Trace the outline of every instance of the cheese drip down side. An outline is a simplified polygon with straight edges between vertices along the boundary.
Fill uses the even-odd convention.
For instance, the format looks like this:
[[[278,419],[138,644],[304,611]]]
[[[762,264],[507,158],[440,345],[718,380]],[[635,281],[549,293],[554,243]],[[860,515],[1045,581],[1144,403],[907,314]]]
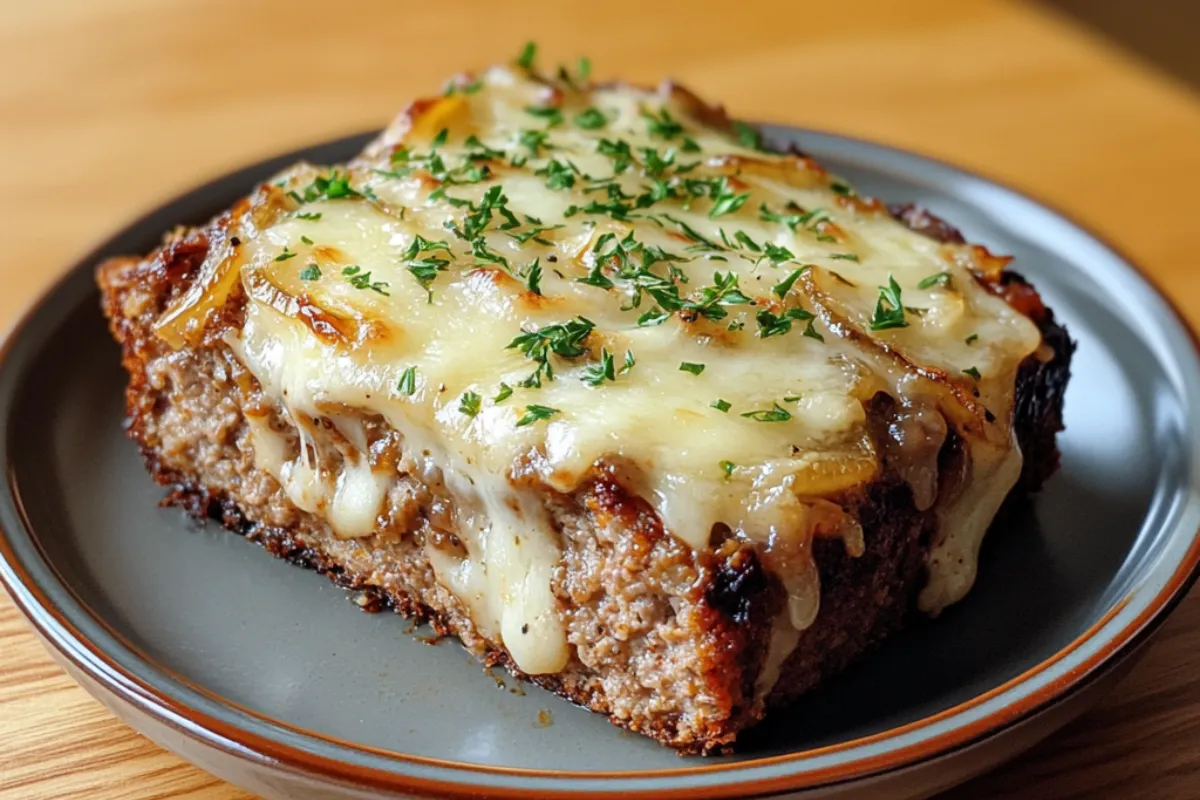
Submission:
[[[439,580],[468,606],[481,631],[506,647],[522,671],[557,672],[570,657],[550,582],[561,549],[544,494],[579,490],[602,467],[657,512],[666,531],[701,552],[719,525],[757,543],[788,592],[791,630],[802,630],[817,615],[820,593],[811,553],[814,536],[841,536],[852,555],[862,551],[862,530],[834,499],[880,478],[881,458],[868,427],[867,405],[881,392],[907,407],[935,409],[981,461],[970,474],[1007,492],[1021,459],[1010,434],[1016,368],[1041,342],[1036,326],[976,282],[993,264],[980,249],[940,244],[914,233],[807,158],[763,152],[717,125],[684,91],[575,86],[517,69],[492,69],[450,96],[414,103],[361,157],[337,169],[298,164],[259,191],[200,269],[197,286],[164,314],[159,333],[177,346],[201,334],[212,311],[240,286],[246,299],[244,324],[225,340],[297,428],[338,408],[340,470],[331,474],[306,444],[291,458],[267,426],[251,422],[255,457],[300,508],[323,515],[339,537],[369,536],[393,476],[372,466],[352,413],[379,416],[440,471],[455,504],[464,557],[427,548]],[[958,599],[973,579],[974,536],[947,533],[931,567],[933,607]],[[937,505],[944,526],[985,527],[995,509],[989,493],[967,487],[959,507],[942,509],[928,484],[913,494]]]

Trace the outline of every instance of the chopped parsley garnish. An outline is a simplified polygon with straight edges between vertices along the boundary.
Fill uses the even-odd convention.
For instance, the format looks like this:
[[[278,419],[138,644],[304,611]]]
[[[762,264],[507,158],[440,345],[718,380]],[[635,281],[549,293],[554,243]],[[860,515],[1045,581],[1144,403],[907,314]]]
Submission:
[[[613,171],[614,175],[622,174],[633,162],[633,156],[629,143],[623,140],[612,141],[602,138],[597,144],[597,152],[613,160]]]
[[[726,460],[722,460],[718,463],[726,478],[730,477],[737,467],[737,465],[730,461]]]
[[[723,413],[727,413],[731,409],[731,404],[723,399],[718,399],[709,405],[714,408]]]
[[[647,120],[647,130],[651,136],[659,136],[665,139],[670,139],[684,132],[684,128],[670,114],[666,108],[661,108],[658,114],[643,110],[640,115]]]
[[[571,217],[578,213],[597,214],[610,216],[614,219],[624,221],[629,219],[630,206],[618,200],[613,200],[605,204],[594,200],[587,205],[582,207],[575,205],[569,206],[564,213],[564,217]],[[614,183],[609,185],[619,191],[619,187]]]
[[[296,213],[295,216],[297,219],[309,221],[316,221],[320,220],[322,216],[322,212],[303,212],[301,213]]]
[[[828,213],[822,208],[816,208],[800,214],[800,224],[811,230],[816,230],[819,223],[829,219]],[[826,241],[822,237],[818,236],[818,241]],[[828,240],[833,241],[833,237],[828,237]]]
[[[542,270],[539,257],[535,259],[529,266],[525,277],[528,290],[534,294],[541,296],[542,294],[540,286],[540,282],[542,275]]]
[[[660,325],[670,317],[669,313],[658,307],[655,307],[639,316],[637,323],[638,327],[644,327]]]
[[[416,366],[410,366],[405,369],[400,378],[397,385],[397,391],[404,395],[409,396],[414,395],[416,386],[415,380],[416,378]]]
[[[694,153],[701,152],[701,146],[689,137],[684,137],[682,142],[681,149],[684,152]]]
[[[917,285],[917,289],[927,289],[937,285],[943,287],[948,287],[952,279],[952,274],[948,272],[944,271],[929,276],[921,280]]]
[[[747,412],[741,414],[742,417],[761,422],[781,422],[790,420],[792,416],[790,412],[775,403],[772,409]]]
[[[740,320],[734,320],[729,323],[727,327],[727,331],[735,332],[742,331],[745,325],[744,321]]]
[[[489,249],[486,240],[481,236],[475,239],[471,242],[472,248],[472,253],[476,258],[476,265],[495,264],[499,265],[507,271],[509,266],[507,258]]]
[[[443,128],[433,140],[429,155],[414,154],[406,147],[399,147],[392,153],[392,165],[404,165],[390,171],[374,170],[376,174],[389,178],[402,179],[413,173],[415,163],[421,162],[428,173],[442,184],[429,195],[430,201],[443,199],[455,206],[467,205],[466,201],[446,196],[445,188],[455,185],[474,184],[493,176],[491,169],[487,164],[480,165],[474,162],[490,160],[504,154],[486,147],[473,135],[466,140],[468,151],[466,161],[456,167],[448,168],[441,154],[436,151],[445,143],[449,131]]]
[[[909,323],[905,319],[905,311],[901,299],[901,288],[890,273],[887,287],[879,287],[879,296],[870,325],[871,330],[876,331],[907,327]]]
[[[762,247],[755,242],[751,237],[742,230],[737,230],[734,235],[734,239],[741,245],[755,253],[762,253]],[[722,240],[728,247],[733,248],[736,246],[728,239],[723,229],[719,229]],[[786,248],[779,248],[782,249],[786,251]]]
[[[482,88],[483,84],[481,79],[477,78],[465,83],[459,83],[455,78],[446,83],[443,94],[447,97],[451,96],[458,92],[465,94],[473,94],[477,92]]]
[[[759,218],[764,221],[779,222],[794,231],[801,226],[813,231],[817,231],[817,225],[828,218],[827,212],[822,207],[806,211],[790,200],[785,207],[785,211],[790,213],[779,213],[771,211],[764,203],[760,204],[759,211]],[[832,237],[818,235],[818,241],[837,241]]]
[[[525,331],[510,342],[506,347],[519,349],[526,357],[537,363],[537,369],[520,384],[525,387],[540,387],[543,375],[547,380],[553,380],[554,374],[550,358],[551,353],[564,358],[574,358],[584,355],[587,351],[583,344],[594,328],[594,323],[581,316],[573,320],[547,326],[531,331]]]
[[[591,60],[585,57],[581,57],[578,62],[577,74],[573,77],[567,67],[563,65],[559,65],[557,71],[558,78],[570,87],[574,89],[580,90],[587,85],[591,72]]]
[[[285,261],[296,256],[297,254],[289,250],[287,246],[285,246],[281,254],[275,257],[273,261],[280,262]]]
[[[801,213],[789,214],[784,214],[771,211],[765,203],[760,203],[759,211],[761,220],[772,222],[779,222],[793,230],[801,224]],[[799,211],[799,207],[794,203],[789,202],[788,208]]]
[[[680,371],[684,371],[697,376],[701,374],[705,369],[705,364],[688,362],[681,362],[679,369]]]
[[[318,176],[299,194],[295,191],[288,193],[298,202],[304,203],[313,202],[320,199],[335,199],[351,197],[359,197],[363,195],[351,187],[347,176],[334,169],[328,177]]]
[[[526,69],[532,69],[536,58],[537,46],[535,42],[530,41],[526,43],[516,61],[517,66]]]
[[[772,288],[772,292],[776,295],[781,298],[785,297],[791,290],[795,283],[807,267],[803,267],[792,271],[788,276],[778,283]]]
[[[636,364],[633,352],[631,350],[627,350],[625,354],[623,365],[619,371],[619,374],[624,374],[629,372]]]
[[[756,317],[759,327],[759,337],[766,338],[776,335],[782,335],[791,331],[793,321],[808,321],[810,327],[814,317],[812,313],[802,308],[793,308],[785,311],[778,316],[765,309],[758,310]]]
[[[663,178],[654,178],[649,186],[645,186],[642,194],[637,197],[636,204],[638,208],[647,208],[663,200],[678,197],[678,192],[671,180]],[[653,217],[648,218],[659,224]]]
[[[639,308],[644,294],[648,294],[667,312],[678,310],[684,306],[674,279],[687,280],[673,265],[669,266],[670,277],[653,272],[650,268],[656,263],[682,261],[680,257],[669,253],[658,247],[647,247],[634,239],[632,231],[623,239],[618,240],[615,234],[610,232],[600,236],[591,249],[594,256],[593,266],[586,277],[576,279],[579,282],[605,289],[613,288],[614,282],[604,274],[603,267],[609,266],[615,269],[617,277],[628,282],[634,293],[629,308]],[[633,261],[634,255],[640,255],[641,263],[640,267]]]
[[[503,151],[493,149],[482,143],[475,134],[471,134],[465,141],[465,145],[468,149],[468,158],[473,161],[502,159],[505,155]]]
[[[535,172],[536,175],[547,177],[546,186],[551,189],[567,189],[574,186],[579,170],[574,164],[568,161],[561,162],[556,159],[552,159],[543,167]]]
[[[860,260],[858,255],[853,253],[833,253],[830,257],[836,260],[845,260],[857,262]]]
[[[479,414],[481,409],[481,398],[476,392],[468,391],[461,396],[458,411],[469,417],[473,418]]]
[[[509,230],[520,227],[521,223],[507,206],[508,199],[503,193],[503,186],[496,184],[488,189],[477,205],[460,199],[446,197],[452,204],[465,205],[469,208],[469,213],[463,219],[461,228],[453,221],[446,223],[446,227],[459,238],[474,244],[491,223],[493,218],[493,212],[501,216],[505,221],[497,226],[500,230]]]
[[[644,147],[638,149],[644,168],[648,176],[659,176],[663,174],[674,164],[676,155],[673,149],[668,149],[664,154],[660,154],[656,148]],[[668,191],[660,188],[659,193]]]
[[[624,239],[618,240],[615,233],[609,232],[601,235],[596,241],[591,250],[594,255],[596,263],[614,262],[619,269],[628,266],[630,255],[642,246],[633,237],[632,230]],[[612,245],[611,249],[607,249],[609,245]]]
[[[964,339],[965,344],[970,345],[979,339],[978,333],[973,333],[968,336]]]
[[[764,242],[764,255],[771,261],[773,266],[777,266],[784,262],[794,259],[794,255],[788,248],[769,242]]]
[[[395,165],[407,164],[415,158],[418,160],[422,157],[418,156],[414,157],[409,147],[402,145],[398,145],[392,152],[390,158],[390,164]]]
[[[453,175],[448,175],[445,182],[456,184],[468,184],[481,182],[491,176],[491,169],[486,165],[480,166],[474,165],[453,171],[458,173],[457,177]]]
[[[299,279],[306,281],[314,281],[319,279],[322,274],[318,265],[314,264],[308,264],[299,274]]]
[[[300,238],[302,243],[309,246],[313,245],[313,241],[308,237],[303,234]]]
[[[590,107],[583,112],[577,115],[575,119],[577,125],[586,130],[596,130],[604,127],[607,123],[607,119],[601,111],[593,107]]]
[[[493,403],[500,404],[509,398],[513,393],[513,388],[506,383],[500,382],[497,393],[493,399]]]
[[[601,359],[599,363],[591,365],[584,370],[583,382],[591,386],[599,386],[606,380],[615,381],[616,375],[615,363],[612,355],[607,349],[602,347],[601,354]]]
[[[606,276],[602,273],[603,262],[597,259],[594,263],[587,276],[581,278],[577,278],[576,282],[582,283],[604,289],[611,289],[615,284]]]
[[[372,275],[371,271],[364,271],[357,265],[351,265],[342,269],[342,275],[347,277],[350,284],[357,289],[368,289],[385,296],[390,296],[386,288],[389,283],[382,281],[371,281]]]
[[[747,148],[758,150],[763,150],[762,138],[761,132],[753,127],[741,121],[733,121],[733,127],[735,132],[741,145]]]
[[[548,140],[548,134],[546,130],[521,130],[518,135],[518,143],[529,150],[534,157],[538,156],[542,147],[550,148]]]
[[[546,232],[564,227],[563,225],[552,225],[554,226],[532,228],[531,230],[518,233],[507,233],[506,235],[518,243],[523,244],[531,239],[534,241],[544,245],[550,245],[550,242],[540,236]]]
[[[412,174],[413,168],[408,166],[390,170],[376,169],[371,170],[375,174],[386,178],[395,179],[403,179]],[[397,153],[393,153],[393,159],[396,158]]]
[[[692,228],[685,222],[666,213],[664,213],[660,216],[677,225],[685,236],[694,242],[708,249],[720,251],[726,249],[708,239]]]
[[[713,285],[701,288],[701,297],[699,301],[688,301],[682,304],[683,310],[693,311],[706,318],[715,321],[725,318],[728,314],[723,306],[750,304],[753,300],[741,292],[736,274],[731,271],[723,274],[719,272],[714,273]]]
[[[524,111],[534,117],[546,119],[548,127],[554,127],[563,123],[564,119],[562,112],[559,108],[551,106],[527,106]]]
[[[836,180],[831,182],[830,189],[834,192],[845,197],[852,197],[857,195],[856,191],[847,184]]]
[[[418,234],[402,256],[408,261],[407,269],[427,292],[431,302],[432,298],[431,285],[440,271],[445,271],[450,262],[449,259],[436,256],[427,256],[423,258],[417,258],[418,254],[442,251],[452,258],[453,254],[446,242],[438,241],[429,241]]]
[[[711,191],[714,204],[707,215],[712,219],[735,212],[742,207],[751,194],[747,192],[738,194],[729,189],[727,180],[723,177],[718,181],[713,183]]]
[[[546,420],[559,413],[561,413],[559,409],[534,404],[525,406],[525,414],[516,422],[516,427],[523,427],[538,421]]]
[[[969,368],[964,370],[963,369],[963,373],[973,378],[977,382],[981,380],[982,376],[980,372],[976,367],[973,366]]]
[[[432,302],[432,295],[431,286],[439,271],[445,271],[449,263],[447,260],[435,257],[412,260],[408,263],[407,269],[427,293],[429,301]]]

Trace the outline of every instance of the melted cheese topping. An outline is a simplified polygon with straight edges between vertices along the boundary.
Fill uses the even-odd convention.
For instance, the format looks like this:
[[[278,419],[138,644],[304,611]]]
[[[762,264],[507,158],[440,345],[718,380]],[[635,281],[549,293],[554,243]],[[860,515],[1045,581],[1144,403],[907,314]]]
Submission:
[[[622,87],[576,89],[517,70],[494,69],[481,76],[478,90],[414,104],[358,159],[335,173],[300,164],[258,194],[213,249],[193,290],[163,317],[159,333],[177,345],[194,336],[239,281],[248,297],[243,326],[230,345],[301,432],[301,452],[290,460],[269,427],[250,421],[256,458],[299,508],[322,514],[339,537],[370,536],[394,475],[374,471],[351,415],[336,417],[341,465],[331,472],[304,438],[305,424],[344,410],[380,416],[441,471],[455,502],[465,559],[426,547],[439,579],[469,607],[481,632],[504,645],[525,673],[557,672],[571,657],[550,583],[561,549],[542,495],[579,489],[602,465],[655,509],[667,531],[701,552],[719,524],[756,543],[791,595],[772,659],[779,663],[817,613],[820,592],[811,553],[814,536],[841,536],[852,554],[862,552],[862,530],[836,500],[880,477],[881,455],[868,427],[867,403],[884,392],[901,408],[947,421],[922,441],[926,460],[935,458],[948,424],[964,439],[966,487],[937,507],[941,528],[921,605],[932,612],[960,598],[973,580],[978,541],[1020,470],[1020,457],[1010,432],[1016,366],[1041,343],[1035,325],[977,284],[972,269],[985,269],[979,249],[942,245],[896,223],[878,202],[860,198],[806,157],[759,152],[704,122],[704,109],[682,90],[643,91]],[[545,332],[544,364],[513,343]],[[926,508],[938,493],[928,477],[913,492]]]

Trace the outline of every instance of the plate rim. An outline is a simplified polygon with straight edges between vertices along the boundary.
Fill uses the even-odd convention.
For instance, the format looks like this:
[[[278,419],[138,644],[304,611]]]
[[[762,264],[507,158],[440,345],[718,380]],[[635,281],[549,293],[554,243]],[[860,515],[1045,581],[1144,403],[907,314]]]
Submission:
[[[460,796],[486,789],[497,796],[526,797],[569,790],[573,797],[616,798],[635,788],[644,796],[653,798],[745,795],[828,786],[909,768],[1001,734],[1073,695],[1125,659],[1157,629],[1200,575],[1200,529],[1191,532],[1189,547],[1166,581],[1138,615],[1108,636],[1102,647],[1066,673],[1036,691],[978,719],[890,751],[812,769],[800,769],[741,782],[736,778],[751,769],[784,766],[853,750],[921,730],[976,707],[1045,672],[1092,640],[1124,610],[1138,587],[1133,587],[1085,631],[1042,661],[1001,684],[942,711],[878,733],[821,747],[743,761],[680,768],[607,772],[562,771],[474,764],[384,750],[307,730],[242,707],[208,691],[155,662],[121,636],[83,602],[46,557],[25,514],[13,473],[9,473],[0,494],[0,503],[21,525],[45,573],[83,612],[146,665],[236,713],[248,715],[274,727],[358,753],[384,758],[398,766],[426,766],[441,774],[425,776],[348,762],[257,734],[232,721],[219,719],[154,687],[119,664],[83,631],[43,588],[16,551],[7,525],[0,528],[0,582],[46,645],[109,692],[167,724],[231,756],[272,765],[283,765],[307,775],[390,791],[429,791]],[[1074,229],[1113,257],[1170,313],[1167,319],[1187,335],[1170,352],[1173,361],[1190,355],[1193,364],[1177,364],[1194,376],[1200,373],[1200,338],[1178,306],[1135,261],[1100,234],[1035,195],[988,176],[935,157],[854,136],[793,126],[769,125],[765,128],[798,140],[825,139],[875,151],[913,165],[993,187]],[[249,183],[251,175],[279,168],[319,148],[348,147],[373,135],[369,132],[319,142],[227,172],[164,201],[112,234],[43,290],[18,316],[0,342],[0,368],[12,370],[12,352],[39,316],[70,283],[90,275],[102,253],[133,231],[148,227],[159,216],[194,197]],[[462,780],[472,774],[527,781],[500,785]],[[732,775],[726,782],[688,782],[689,777]],[[608,788],[578,789],[570,785],[603,780]],[[1177,519],[1171,540],[1189,536]],[[1192,463],[1199,457],[1200,444],[1191,442]],[[611,785],[644,780],[655,781],[655,785]]]

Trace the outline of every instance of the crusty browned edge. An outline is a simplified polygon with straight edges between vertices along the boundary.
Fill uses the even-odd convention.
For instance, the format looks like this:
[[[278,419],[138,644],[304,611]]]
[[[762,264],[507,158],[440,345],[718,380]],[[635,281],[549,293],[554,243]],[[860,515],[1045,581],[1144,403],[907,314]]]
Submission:
[[[783,705],[842,669],[903,624],[912,611],[915,595],[922,584],[931,528],[930,516],[916,511],[907,486],[885,477],[856,499],[855,511],[865,531],[865,553],[851,559],[839,540],[817,540],[815,550],[821,581],[821,613],[786,663],[768,705]],[[211,517],[263,544],[271,553],[326,574],[344,587],[364,591],[368,608],[390,607],[407,616],[430,621],[440,633],[455,633],[450,620],[417,597],[401,591],[383,592],[312,547],[306,546],[289,530],[263,526],[246,517],[233,497],[210,491],[199,479],[166,468],[144,438],[142,427],[156,409],[157,395],[146,384],[145,366],[154,335],[136,320],[156,317],[189,282],[209,248],[205,232],[201,229],[176,236],[158,253],[140,264],[136,279],[153,283],[153,308],[128,308],[129,296],[108,281],[117,271],[105,267],[100,274],[106,314],[124,352],[123,360],[132,377],[127,392],[130,435],[143,446],[143,453],[154,479],[173,488],[166,501],[182,506],[197,517]],[[730,746],[738,731],[759,720],[765,709],[750,702],[769,639],[769,622],[783,600],[778,582],[763,569],[754,550],[732,539],[712,555],[700,554],[706,574],[698,590],[707,609],[702,633],[715,641],[705,670],[712,695],[725,698],[723,715],[710,721],[701,731],[680,732],[672,719],[620,720],[625,726],[687,752],[709,752]],[[1061,427],[1062,398],[1073,345],[1029,285],[1009,272],[988,286],[1038,323],[1054,356],[1047,362],[1031,357],[1019,372],[1015,425],[1026,459],[1018,491],[1033,491],[1058,466],[1054,435]],[[652,512],[613,481],[590,486],[591,498],[623,523],[630,536],[644,538],[648,545],[663,534]],[[522,676],[502,648],[488,647],[481,657],[584,706],[605,713],[606,703],[588,684],[565,675]],[[892,212],[919,232],[952,241],[957,232],[926,213]]]
[[[1045,361],[1033,354],[1020,367],[1016,383],[1014,426],[1024,461],[1022,476],[1010,495],[1011,500],[1039,490],[1044,482],[1058,470],[1060,455],[1056,445],[1056,434],[1064,429],[1063,406],[1075,345],[1064,327],[1057,323],[1053,311],[1046,306],[1034,287],[1018,273],[1006,270],[995,280],[980,278],[985,286],[1032,320],[1039,328],[1045,345],[1054,355]],[[914,204],[893,204],[887,207],[892,216],[912,230],[944,243],[962,244],[965,240],[960,231],[925,208]]]
[[[821,577],[821,609],[835,609],[833,614],[820,613],[784,666],[768,703],[771,708],[786,705],[821,682],[844,669],[900,627],[915,610],[915,598],[924,583],[931,522],[922,525],[908,486],[899,484],[873,486],[858,513],[866,536],[867,550],[861,557],[851,558],[837,542],[819,539],[814,546]],[[1037,353],[1028,357],[1018,371],[1013,425],[1023,456],[1023,470],[1006,503],[1018,502],[1039,489],[1060,465],[1055,435],[1063,429],[1063,402],[1075,345],[1032,286],[1017,273],[1005,271],[996,281],[980,276],[981,283],[1035,321],[1052,356],[1043,362]],[[922,207],[907,204],[888,207],[894,217],[913,230],[941,242],[958,243],[965,241],[958,230]],[[959,444],[952,434],[942,449],[945,457]]]

